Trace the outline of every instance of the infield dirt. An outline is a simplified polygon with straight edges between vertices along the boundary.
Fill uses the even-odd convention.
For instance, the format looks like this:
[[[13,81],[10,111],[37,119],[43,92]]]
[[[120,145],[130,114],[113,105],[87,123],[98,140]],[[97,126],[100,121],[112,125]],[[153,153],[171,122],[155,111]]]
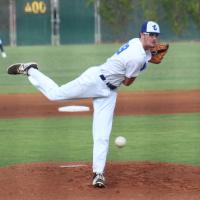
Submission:
[[[190,91],[181,91],[149,92],[119,93],[116,106],[115,113],[117,115],[149,115],[166,114],[181,113],[200,112],[200,90],[194,90]],[[0,95],[0,118],[26,118],[41,117],[62,116],[85,115],[91,115],[93,110],[92,107],[92,101],[91,99],[68,101],[60,101],[52,102],[46,99],[45,97],[38,93],[34,94],[6,94]],[[69,106],[72,105],[82,105],[90,107],[90,112],[61,113],[57,109],[62,106]]]

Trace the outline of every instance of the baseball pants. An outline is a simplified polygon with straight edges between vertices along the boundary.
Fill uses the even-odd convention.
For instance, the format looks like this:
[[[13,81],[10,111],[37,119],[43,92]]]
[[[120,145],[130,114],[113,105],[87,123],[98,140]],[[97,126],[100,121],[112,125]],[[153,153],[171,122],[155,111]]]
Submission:
[[[112,127],[113,117],[116,102],[117,94],[116,90],[110,90],[105,83],[105,82],[100,79],[101,72],[99,67],[91,67],[82,74],[77,78],[59,87],[54,81],[36,69],[32,68],[28,71],[29,75],[28,78],[31,83],[46,96],[49,100],[53,101],[60,100],[66,100],[88,98],[92,98],[94,111],[93,116],[93,172],[99,173],[103,173],[104,171],[109,145],[109,140]]]

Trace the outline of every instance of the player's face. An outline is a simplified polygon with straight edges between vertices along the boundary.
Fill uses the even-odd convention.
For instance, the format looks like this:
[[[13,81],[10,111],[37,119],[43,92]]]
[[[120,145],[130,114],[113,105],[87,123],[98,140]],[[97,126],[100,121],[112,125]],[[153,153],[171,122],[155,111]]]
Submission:
[[[146,48],[144,49],[148,49],[154,47],[158,41],[158,38],[159,34],[155,33],[143,33],[142,32],[141,37],[143,41],[143,46]]]

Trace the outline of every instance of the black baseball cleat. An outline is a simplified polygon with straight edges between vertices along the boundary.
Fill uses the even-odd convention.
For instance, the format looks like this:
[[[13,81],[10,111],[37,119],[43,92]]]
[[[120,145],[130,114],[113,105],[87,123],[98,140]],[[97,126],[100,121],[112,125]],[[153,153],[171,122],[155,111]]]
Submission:
[[[93,177],[93,181],[92,184],[94,187],[103,188],[105,187],[105,176],[104,178],[103,174],[99,173],[95,173]]]
[[[38,69],[38,67],[37,63],[18,63],[14,64],[8,67],[8,71],[7,69],[8,74],[13,75],[23,74],[24,75],[28,75],[28,71],[31,67],[32,68]]]

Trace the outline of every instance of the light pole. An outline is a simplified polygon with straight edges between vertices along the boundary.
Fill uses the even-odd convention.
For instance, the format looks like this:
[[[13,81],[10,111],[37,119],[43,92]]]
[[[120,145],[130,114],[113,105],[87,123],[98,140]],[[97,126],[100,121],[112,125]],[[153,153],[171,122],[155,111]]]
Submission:
[[[52,29],[51,34],[51,41],[52,45],[59,45],[60,43],[60,24],[59,7],[59,0],[51,0],[51,28],[52,26],[51,31]]]
[[[101,20],[99,12],[100,4],[100,0],[96,0],[94,5],[95,17],[95,42],[96,44],[101,43]]]

